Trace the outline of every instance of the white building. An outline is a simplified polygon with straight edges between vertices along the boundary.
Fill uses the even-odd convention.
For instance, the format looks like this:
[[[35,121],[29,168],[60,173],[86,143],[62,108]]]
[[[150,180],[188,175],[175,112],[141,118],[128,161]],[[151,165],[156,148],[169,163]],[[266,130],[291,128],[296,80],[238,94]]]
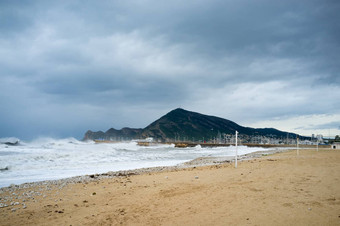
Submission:
[[[148,137],[144,140],[147,142],[153,142],[153,138],[152,137]]]
[[[333,149],[340,149],[340,142],[336,142],[332,144],[331,147]]]
[[[316,137],[319,142],[323,142],[323,135],[319,134],[316,136]]]

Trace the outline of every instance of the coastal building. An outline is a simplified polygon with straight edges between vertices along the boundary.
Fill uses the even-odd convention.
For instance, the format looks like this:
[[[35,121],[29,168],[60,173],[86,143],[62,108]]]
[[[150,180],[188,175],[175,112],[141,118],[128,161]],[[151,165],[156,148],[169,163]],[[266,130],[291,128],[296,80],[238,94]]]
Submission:
[[[331,147],[333,149],[340,149],[340,142],[336,142],[332,144]]]
[[[147,142],[153,142],[154,138],[153,140],[153,137],[148,137],[144,140]]]
[[[318,141],[319,142],[323,142],[323,135],[319,134],[316,136],[316,137]]]

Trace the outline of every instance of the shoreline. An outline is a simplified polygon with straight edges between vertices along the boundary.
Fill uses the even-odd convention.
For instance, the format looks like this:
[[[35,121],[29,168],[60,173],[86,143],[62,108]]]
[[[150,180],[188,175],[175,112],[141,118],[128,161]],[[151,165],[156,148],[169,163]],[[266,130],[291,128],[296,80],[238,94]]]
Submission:
[[[127,170],[111,171],[101,173],[81,175],[70,177],[63,178],[52,180],[45,180],[39,181],[29,182],[18,184],[14,184],[0,188],[0,195],[6,191],[14,191],[18,189],[35,188],[33,187],[39,186],[54,185],[63,187],[68,184],[81,183],[86,183],[97,180],[97,179],[112,178],[124,176],[139,175],[156,172],[170,171],[175,171],[187,168],[222,164],[226,163],[230,163],[234,162],[235,158],[234,156],[228,156],[224,157],[199,157],[195,159],[172,166],[163,166],[140,168]],[[238,155],[238,161],[249,160],[255,158],[259,158],[264,155],[266,155],[284,152],[294,149],[293,147],[287,147],[284,149],[280,149],[280,147],[276,147],[276,149],[271,148],[265,151],[258,151],[242,155]],[[0,209],[1,207],[1,201],[0,203]]]
[[[172,166],[162,166],[142,168],[133,169],[129,170],[111,171],[105,173],[101,173],[63,178],[54,180],[47,180],[23,183],[18,185],[14,184],[9,186],[0,188],[0,208],[13,207],[21,204],[27,199],[33,199],[36,197],[41,196],[41,191],[47,191],[51,190],[51,187],[57,187],[59,190],[71,184],[87,184],[92,182],[96,182],[101,180],[128,177],[136,175],[144,175],[153,173],[172,172],[198,167],[211,166],[215,166],[225,164],[232,164],[235,160],[235,156],[227,156],[225,157],[201,157],[182,163]],[[277,148],[275,149],[270,149],[263,151],[258,151],[238,156],[238,162],[246,161],[264,156],[291,151],[293,149],[283,149]],[[15,198],[8,197],[6,198],[2,198],[2,194],[7,193],[11,193],[15,194],[15,192],[30,189],[29,193]],[[27,208],[26,204],[22,206]],[[40,190],[38,191],[32,191],[33,190]]]
[[[221,158],[198,158],[182,166],[170,167],[158,167],[101,174],[62,180],[38,182],[9,187],[0,191],[0,205],[7,204],[0,209],[1,225],[16,225],[20,224],[33,225],[152,225],[283,225],[291,224],[298,225],[336,225],[340,223],[340,181],[338,173],[340,169],[340,154],[339,150],[323,149],[300,149],[299,156],[294,149],[288,150],[271,150],[248,154],[240,158],[240,164],[235,169],[231,159]]]

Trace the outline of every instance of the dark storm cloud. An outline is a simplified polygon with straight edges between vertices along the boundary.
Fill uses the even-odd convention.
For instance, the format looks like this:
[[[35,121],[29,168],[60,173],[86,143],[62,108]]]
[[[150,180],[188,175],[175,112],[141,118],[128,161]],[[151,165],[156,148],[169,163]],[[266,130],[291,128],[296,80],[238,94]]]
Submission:
[[[122,104],[132,104],[154,102],[160,102],[165,99],[169,102],[175,102],[179,96],[183,96],[183,90],[181,85],[168,81],[162,81],[162,79],[146,80],[148,81],[137,80],[130,75],[117,73],[118,74],[104,74],[91,72],[93,73],[85,73],[78,76],[74,74],[71,76],[66,76],[63,78],[51,76],[34,84],[42,93],[56,96],[65,103],[72,103],[75,101],[78,103],[86,103],[90,102],[94,105],[108,105],[121,103]]]
[[[53,133],[62,136],[69,135],[71,131],[81,136],[84,129],[91,129],[128,126],[143,127],[173,108],[181,107],[231,119],[244,124],[273,118],[326,113],[340,115],[336,96],[340,95],[339,69],[340,5],[338,1],[319,1],[315,0],[295,1],[271,1],[267,0],[253,1],[216,0],[210,1],[113,1],[0,1],[0,76],[1,82],[0,103],[6,110],[0,112],[1,127],[0,136],[25,136],[27,128],[35,129],[34,135]],[[145,112],[145,118],[135,118],[140,112]]]

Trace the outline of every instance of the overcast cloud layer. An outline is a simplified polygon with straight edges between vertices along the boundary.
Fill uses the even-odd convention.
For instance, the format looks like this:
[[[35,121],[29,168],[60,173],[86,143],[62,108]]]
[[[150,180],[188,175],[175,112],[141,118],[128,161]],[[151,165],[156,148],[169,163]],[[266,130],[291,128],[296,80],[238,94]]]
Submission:
[[[119,129],[123,127],[144,127],[164,114],[177,107],[232,120],[244,126],[272,127],[309,136],[313,133],[322,133],[326,136],[340,134],[340,2],[336,0],[290,0],[284,1],[262,0],[213,0],[161,1],[157,0],[77,1],[22,1],[2,0],[0,6],[0,137],[14,136],[23,139],[32,139],[39,136],[74,137],[81,138],[87,130],[106,130],[112,127]]]

